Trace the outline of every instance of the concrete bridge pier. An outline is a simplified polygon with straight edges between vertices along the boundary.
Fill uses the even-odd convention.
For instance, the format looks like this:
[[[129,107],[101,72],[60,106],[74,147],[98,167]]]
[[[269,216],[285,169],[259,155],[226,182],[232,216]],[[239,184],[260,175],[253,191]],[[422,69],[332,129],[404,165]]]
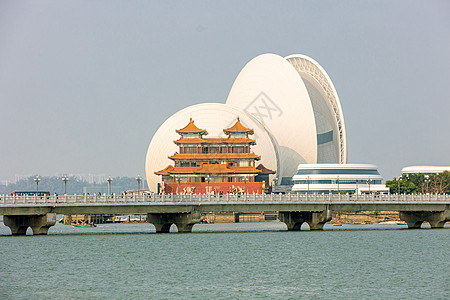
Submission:
[[[168,233],[172,224],[176,225],[179,233],[184,233],[191,232],[193,225],[200,221],[200,212],[191,212],[189,213],[149,213],[147,216],[147,222],[152,223],[155,227],[157,233]]]
[[[450,220],[450,210],[440,211],[442,212],[422,211],[399,211],[399,219],[405,221],[410,229],[416,229],[420,228],[422,223],[425,221],[429,222],[432,228],[443,228],[446,222]]]
[[[301,226],[304,222],[308,223],[310,230],[322,230],[325,223],[331,220],[332,215],[330,210],[326,210],[321,212],[279,212],[279,220],[287,225],[288,231],[296,231],[300,230]]]
[[[5,215],[3,220],[6,227],[7,226],[11,229],[12,235],[26,235],[27,228],[31,226],[34,235],[47,235],[48,231],[50,227],[56,224],[56,213],[48,213],[44,215]]]

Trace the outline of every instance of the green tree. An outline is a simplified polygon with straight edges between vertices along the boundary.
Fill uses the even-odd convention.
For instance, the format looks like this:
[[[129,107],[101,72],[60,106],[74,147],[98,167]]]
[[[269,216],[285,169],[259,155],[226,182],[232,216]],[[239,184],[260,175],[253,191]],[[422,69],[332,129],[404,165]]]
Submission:
[[[450,172],[448,171],[444,171],[444,172],[436,174],[431,174],[429,177],[430,182],[429,185],[429,189],[431,193],[439,193],[437,194],[446,193],[450,193]]]
[[[398,179],[396,178],[394,178],[391,180],[386,181],[385,185],[389,188],[390,192],[390,193],[397,194],[399,193],[398,186]]]
[[[427,176],[423,174],[406,174],[401,176],[400,179],[396,178],[386,181],[386,185],[390,190],[391,193],[404,193],[408,194],[421,193],[427,193],[427,185],[426,180],[429,179],[428,190],[429,193],[436,193],[440,194],[445,193],[450,193],[450,171],[445,171],[437,174],[431,174]],[[400,181],[400,191],[398,190],[399,186],[399,179]]]

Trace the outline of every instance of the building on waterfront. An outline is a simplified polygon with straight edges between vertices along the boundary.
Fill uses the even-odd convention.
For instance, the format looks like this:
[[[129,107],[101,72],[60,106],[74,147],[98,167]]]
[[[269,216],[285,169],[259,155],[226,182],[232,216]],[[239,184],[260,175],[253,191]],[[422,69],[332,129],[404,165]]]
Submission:
[[[347,164],[347,148],[345,122],[339,98],[331,80],[323,68],[311,58],[304,55],[291,55],[284,58],[274,54],[263,54],[251,60],[240,72],[234,82],[225,104],[209,103],[194,105],[177,112],[165,121],[154,135],[148,148],[145,165],[147,181],[150,190],[157,191],[157,186],[161,179],[154,173],[161,170],[171,162],[168,156],[177,151],[176,145],[171,142],[176,139],[174,128],[180,128],[185,125],[186,119],[193,118],[201,128],[207,128],[212,137],[220,138],[222,129],[231,126],[237,116],[254,130],[255,138],[259,141],[254,147],[256,153],[261,154],[261,163],[270,170],[276,170],[276,175],[269,175],[270,181],[276,186],[274,190],[286,192],[290,190],[292,185],[292,176],[296,174],[298,164],[334,163]]]
[[[173,161],[173,165],[169,165],[162,170],[154,173],[162,177],[161,190],[165,193],[185,194],[202,193],[221,194],[234,193],[263,193],[269,185],[269,175],[276,173],[260,164],[256,167],[256,162],[260,160],[260,156],[251,151],[251,147],[257,142],[249,136],[254,134],[253,129],[248,128],[243,125],[238,117],[233,126],[222,130],[226,137],[220,138],[206,138],[207,130],[198,128],[191,117],[187,126],[175,131],[181,136],[173,142],[178,146],[178,151],[168,158]]]
[[[342,110],[338,95],[331,80],[323,68],[313,59],[304,55],[291,55],[284,58],[274,54],[263,54],[251,60],[242,70],[237,77],[229,93],[226,103],[241,108],[258,119],[267,126],[277,140],[280,150],[280,170],[277,170],[278,183],[282,185],[289,185],[298,165],[313,163],[347,163],[347,148],[345,124]]]
[[[208,133],[208,138],[226,138],[227,136],[222,129],[233,126],[238,116],[241,123],[252,129],[254,133],[251,137],[256,140],[256,144],[252,146],[252,150],[260,156],[259,163],[271,170],[275,170],[279,169],[279,154],[278,145],[274,137],[264,124],[251,115],[240,109],[228,105],[217,103],[204,103],[190,106],[176,113],[169,118],[162,124],[154,135],[151,141],[147,152],[145,170],[146,168],[146,180],[151,191],[157,192],[161,181],[161,176],[154,173],[165,168],[174,162],[169,157],[179,151],[179,147],[173,142],[181,137],[175,130],[185,127],[191,117],[195,121],[195,125],[201,128],[206,128]],[[269,176],[271,184],[276,174],[271,174]]]
[[[293,177],[293,184],[292,191],[302,193],[320,194],[323,193],[337,193],[341,192],[362,194],[365,193],[388,193],[389,189],[382,182],[383,178],[379,173],[376,165],[368,164],[299,164],[297,173]]]
[[[441,173],[445,171],[449,171],[450,173],[450,166],[444,167],[446,166],[407,166],[409,167],[405,167],[401,170],[402,175],[413,174],[422,174],[426,175],[435,174]]]

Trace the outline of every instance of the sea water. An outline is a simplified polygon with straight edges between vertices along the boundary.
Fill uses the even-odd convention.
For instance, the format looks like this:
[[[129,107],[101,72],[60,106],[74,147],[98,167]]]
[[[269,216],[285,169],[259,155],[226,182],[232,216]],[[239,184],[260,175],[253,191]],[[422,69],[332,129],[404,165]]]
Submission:
[[[353,225],[333,226],[327,224],[324,231],[309,231],[287,232],[284,223],[228,224],[194,225],[194,233],[184,234],[176,233],[156,234],[151,224],[101,224],[94,228],[76,228],[61,224],[51,227],[47,236],[6,236],[11,233],[5,225],[0,224],[0,299],[192,299],[439,299],[450,299],[450,261],[449,256],[450,236],[449,225],[444,229],[431,229],[407,230],[406,226],[386,225]]]

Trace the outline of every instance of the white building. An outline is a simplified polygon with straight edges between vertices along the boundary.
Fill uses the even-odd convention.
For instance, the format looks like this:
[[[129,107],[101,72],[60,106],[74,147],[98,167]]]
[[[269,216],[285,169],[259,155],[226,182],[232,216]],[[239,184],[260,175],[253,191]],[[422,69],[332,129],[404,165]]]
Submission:
[[[291,55],[284,58],[274,54],[263,54],[251,60],[242,70],[237,77],[230,91],[226,103],[240,108],[257,118],[270,129],[279,144],[281,161],[277,175],[281,184],[288,183],[296,172],[297,164],[322,163],[347,163],[347,149],[345,123],[339,98],[331,80],[323,68],[314,60],[304,55]]]
[[[285,58],[274,54],[263,54],[251,60],[239,73],[229,93],[226,104],[208,103],[191,106],[177,112],[165,121],[152,138],[148,149],[145,166],[148,185],[151,191],[156,191],[159,178],[153,173],[162,169],[170,163],[168,156],[177,151],[173,140],[177,138],[175,130],[184,126],[192,117],[200,128],[208,128],[211,137],[223,135],[222,129],[227,127],[239,117],[246,125],[254,130],[256,143],[254,151],[261,156],[261,163],[266,167],[277,172],[272,178],[279,187],[276,191],[289,191],[291,187],[292,177],[296,173],[298,164],[334,163],[347,164],[347,149],[345,125],[341,106],[334,86],[324,69],[315,60],[303,55],[291,55]]]
[[[411,174],[425,174],[423,175],[436,174],[441,173],[445,171],[449,171],[450,173],[450,166],[445,167],[443,166],[407,166],[409,167],[405,167],[401,170],[402,175]]]
[[[279,170],[279,151],[277,142],[266,126],[253,116],[238,108],[229,105],[217,103],[204,103],[190,106],[176,113],[167,119],[160,127],[154,135],[152,139],[147,152],[145,168],[147,182],[150,190],[157,191],[157,184],[161,182],[161,176],[155,175],[154,172],[162,170],[168,165],[174,162],[168,158],[178,151],[178,147],[173,141],[178,139],[179,135],[175,130],[185,127],[189,122],[190,118],[194,119],[196,127],[208,129],[208,138],[225,138],[226,135],[222,129],[231,127],[239,116],[243,124],[254,131],[253,137],[256,141],[256,145],[252,146],[252,151],[261,156],[260,163],[272,170]]]
[[[303,193],[334,193],[343,191],[350,193],[388,193],[389,189],[382,182],[383,178],[379,173],[376,165],[368,164],[299,164],[297,173],[293,177],[293,184],[292,191]]]

